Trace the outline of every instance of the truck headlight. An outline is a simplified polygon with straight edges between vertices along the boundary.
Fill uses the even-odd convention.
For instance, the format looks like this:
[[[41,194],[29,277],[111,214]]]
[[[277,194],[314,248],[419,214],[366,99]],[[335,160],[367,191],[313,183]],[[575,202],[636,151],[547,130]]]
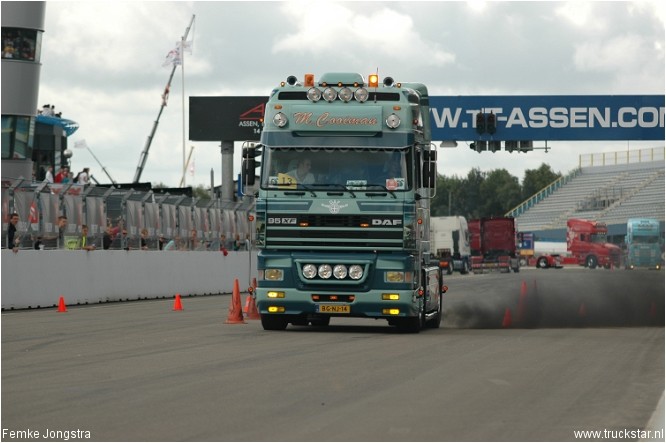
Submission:
[[[324,264],[319,266],[318,270],[318,274],[320,278],[324,279],[328,279],[330,278],[332,274],[332,270],[331,266],[327,264]]]
[[[287,117],[284,113],[280,112],[279,112],[274,115],[273,120],[274,124],[278,127],[280,128],[285,127],[288,121]]]
[[[317,274],[317,269],[315,265],[311,264],[307,264],[303,266],[302,270],[303,276],[307,279],[313,279]]]
[[[367,101],[369,97],[369,93],[367,89],[363,88],[359,88],[354,92],[354,96],[357,101],[362,103],[363,102]]]
[[[349,274],[350,278],[354,280],[358,280],[362,278],[363,274],[363,268],[359,265],[352,265],[349,269]]]
[[[323,92],[323,98],[328,102],[333,102],[337,97],[337,93],[333,88],[327,87]]]
[[[342,279],[346,278],[348,272],[346,266],[339,264],[334,267],[333,272],[334,277],[338,279]]]
[[[322,91],[317,88],[313,87],[308,90],[307,95],[308,99],[313,102],[317,102],[318,101],[322,98],[322,93],[320,92]]]
[[[386,124],[389,128],[393,129],[397,128],[400,124],[401,122],[399,116],[394,113],[393,113],[386,118]]]
[[[395,283],[401,283],[405,281],[405,274],[404,272],[396,271],[389,271],[385,272],[385,280],[386,282]]]
[[[264,279],[266,280],[279,281],[283,280],[283,270],[281,269],[266,269],[264,272]]]
[[[353,95],[353,93],[351,89],[347,87],[343,87],[338,93],[339,98],[344,102],[348,102],[352,99]]]

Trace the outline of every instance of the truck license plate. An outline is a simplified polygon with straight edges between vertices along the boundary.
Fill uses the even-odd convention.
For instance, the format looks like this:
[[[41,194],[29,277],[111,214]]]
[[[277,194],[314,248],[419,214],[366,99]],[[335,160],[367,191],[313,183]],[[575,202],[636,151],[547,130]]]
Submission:
[[[320,313],[333,314],[350,314],[350,305],[319,304],[317,307],[316,312]]]

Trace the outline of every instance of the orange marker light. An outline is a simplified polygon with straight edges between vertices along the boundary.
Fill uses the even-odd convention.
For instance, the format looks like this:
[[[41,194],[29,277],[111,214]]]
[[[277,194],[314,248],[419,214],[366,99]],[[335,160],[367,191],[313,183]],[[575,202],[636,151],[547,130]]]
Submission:
[[[307,87],[313,87],[314,85],[314,74],[305,74],[304,81],[304,86]]]
[[[379,78],[377,74],[370,74],[368,78],[368,86],[371,87],[378,87],[378,84]]]

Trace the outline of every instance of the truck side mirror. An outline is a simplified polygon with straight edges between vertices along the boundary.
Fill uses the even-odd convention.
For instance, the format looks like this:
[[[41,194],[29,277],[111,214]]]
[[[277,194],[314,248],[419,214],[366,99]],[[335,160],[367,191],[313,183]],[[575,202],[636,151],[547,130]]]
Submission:
[[[257,150],[257,148],[253,146],[249,147],[243,147],[242,152],[242,162],[241,173],[242,183],[247,186],[251,186],[255,184],[255,169],[261,164],[255,160],[255,157],[261,154],[261,151]]]

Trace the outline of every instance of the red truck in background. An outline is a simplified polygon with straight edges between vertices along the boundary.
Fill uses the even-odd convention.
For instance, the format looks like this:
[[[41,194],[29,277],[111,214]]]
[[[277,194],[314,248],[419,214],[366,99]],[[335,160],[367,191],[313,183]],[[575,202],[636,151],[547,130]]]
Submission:
[[[520,268],[519,261],[516,251],[516,234],[514,217],[498,217],[496,218],[485,218],[470,220],[468,224],[472,262],[471,268],[474,273],[481,273],[485,271],[518,272]]]
[[[594,269],[598,266],[602,266],[605,268],[620,267],[622,259],[622,249],[616,245],[607,242],[607,235],[608,231],[605,223],[596,221],[577,219],[569,219],[567,222],[567,251],[575,258],[578,265]]]

